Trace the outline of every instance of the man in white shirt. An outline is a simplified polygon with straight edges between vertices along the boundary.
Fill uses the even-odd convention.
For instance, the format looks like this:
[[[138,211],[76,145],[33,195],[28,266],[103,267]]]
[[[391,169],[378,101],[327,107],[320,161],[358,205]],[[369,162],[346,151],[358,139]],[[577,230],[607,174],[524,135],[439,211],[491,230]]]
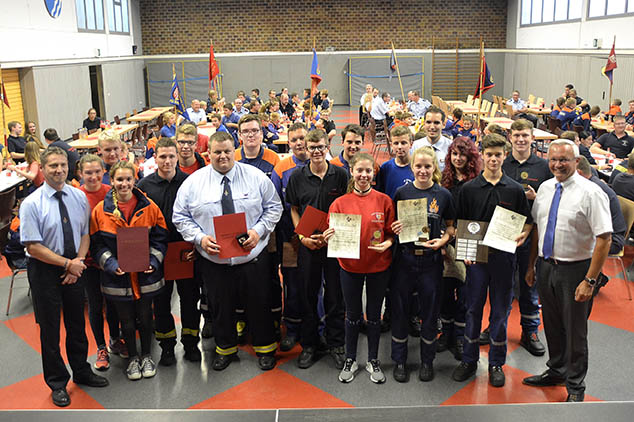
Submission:
[[[249,114],[249,110],[248,110],[244,107],[243,106],[243,100],[239,98],[235,98],[234,103],[233,112],[239,116],[240,118],[245,115]]]
[[[591,309],[596,280],[608,254],[611,242],[612,225],[608,197],[599,186],[577,174],[576,167],[579,160],[579,149],[572,141],[560,139],[551,143],[548,152],[549,168],[555,177],[544,182],[539,189],[531,212],[536,224],[532,239],[528,271],[526,275],[527,284],[531,285],[539,278],[538,290],[541,301],[544,327],[548,345],[549,359],[547,363],[548,369],[542,374],[524,378],[524,384],[541,387],[565,384],[568,392],[567,402],[584,401],[585,385],[584,381],[588,368],[587,319]]]
[[[205,110],[201,108],[200,101],[194,98],[191,103],[191,107],[186,110],[189,116],[189,120],[198,125],[207,124],[207,118]]]
[[[412,144],[411,153],[412,153],[417,149],[426,146],[431,146],[435,152],[439,162],[439,167],[441,171],[444,169],[445,163],[445,159],[448,153],[448,149],[452,142],[450,139],[443,136],[441,132],[445,124],[445,114],[441,109],[435,106],[431,106],[426,111],[424,115],[424,129],[427,134],[427,137],[419,139]]]
[[[507,100],[507,105],[511,105],[513,109],[515,115],[519,118],[523,118],[528,120],[532,122],[535,128],[538,124],[538,119],[536,115],[528,112],[528,106],[526,102],[520,98],[520,94],[518,90],[513,91],[511,99]]]
[[[377,123],[381,122],[386,119],[388,111],[388,105],[390,101],[390,94],[386,92],[383,92],[380,97],[376,96],[373,100],[370,109],[370,115]]]
[[[418,91],[411,91],[407,94],[409,98],[411,93],[411,101],[408,102],[408,110],[412,113],[414,118],[418,119],[424,116],[426,111],[431,105],[431,103],[425,99],[421,98]]]

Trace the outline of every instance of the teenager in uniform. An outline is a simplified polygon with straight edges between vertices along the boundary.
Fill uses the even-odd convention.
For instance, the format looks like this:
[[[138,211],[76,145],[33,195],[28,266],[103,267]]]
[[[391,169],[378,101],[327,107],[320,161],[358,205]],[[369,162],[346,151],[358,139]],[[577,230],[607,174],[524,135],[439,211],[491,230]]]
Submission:
[[[338,213],[361,215],[360,259],[339,258],[341,285],[346,306],[345,327],[345,340],[346,360],[338,378],[342,382],[347,383],[352,381],[358,366],[356,361],[358,337],[363,317],[362,295],[365,283],[368,350],[366,369],[370,374],[370,380],[375,383],[385,383],[385,377],[378,359],[378,351],[381,332],[380,322],[381,318],[381,309],[390,277],[389,268],[392,261],[392,254],[390,249],[394,242],[394,234],[391,228],[395,218],[394,208],[390,197],[373,189],[372,185],[375,163],[371,155],[364,153],[357,153],[351,161],[351,177],[347,194],[336,199],[329,208],[329,214]],[[334,228],[329,228],[323,233],[326,243],[336,233]]]
[[[407,323],[409,316],[411,292],[418,291],[419,308],[419,317],[422,322],[420,341],[421,366],[419,372],[419,379],[424,382],[431,381],[434,377],[433,361],[436,353],[437,324],[441,300],[441,290],[443,263],[441,249],[453,238],[455,213],[452,195],[448,190],[440,186],[441,174],[434,150],[430,147],[422,147],[415,151],[411,160],[411,166],[415,181],[398,189],[394,197],[397,211],[399,201],[425,199],[427,204],[427,225],[421,229],[429,235],[428,240],[423,242],[403,243],[399,242],[393,269],[396,273],[391,289],[393,309],[392,336],[392,358],[395,363],[393,374],[396,381],[405,382],[409,379],[406,366],[408,347]],[[396,234],[400,234],[403,226],[401,221],[396,221],[392,226]]]
[[[319,292],[322,285],[322,272],[324,281],[324,291],[325,323],[326,327],[325,334],[327,346],[338,370],[342,369],[345,361],[344,344],[344,305],[340,281],[339,264],[335,258],[327,258],[327,249],[322,233],[317,233],[307,237],[299,236],[301,242],[298,253],[298,269],[302,282],[302,308],[301,341],[302,351],[298,360],[298,366],[303,369],[309,368],[316,361],[319,342],[317,307]],[[345,169],[329,163],[326,158],[328,144],[326,132],[316,129],[309,132],[306,141],[310,163],[291,174],[286,191],[286,200],[291,206],[291,218],[295,227],[309,204],[320,211],[327,212],[333,201],[346,193],[349,175]]]
[[[466,301],[466,319],[464,351],[460,365],[454,371],[452,376],[455,381],[464,381],[474,375],[477,369],[479,354],[479,339],[484,305],[488,290],[491,304],[490,318],[491,345],[489,351],[489,381],[492,386],[499,387],[504,386],[505,378],[502,367],[506,361],[508,311],[512,296],[512,275],[515,263],[515,255],[489,247],[488,263],[473,263],[467,260]],[[507,142],[502,136],[495,134],[485,135],[482,142],[484,170],[479,176],[464,185],[458,194],[457,207],[457,219],[490,222],[497,205],[527,217],[526,223],[520,236],[515,240],[520,247],[529,234],[532,224],[528,203],[523,187],[502,172],[502,165],[506,154],[505,150]]]

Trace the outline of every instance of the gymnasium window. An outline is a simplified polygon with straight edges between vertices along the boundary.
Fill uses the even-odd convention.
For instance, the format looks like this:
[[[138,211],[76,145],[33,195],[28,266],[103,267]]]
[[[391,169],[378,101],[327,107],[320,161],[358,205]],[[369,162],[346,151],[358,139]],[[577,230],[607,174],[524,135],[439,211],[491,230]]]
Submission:
[[[108,23],[109,33],[115,33],[128,34],[130,33],[129,24],[129,19],[128,0],[105,0],[107,7]]]
[[[588,15],[588,19],[610,17],[634,14],[634,0],[589,0]]]
[[[104,32],[104,21],[103,0],[75,0],[76,6],[77,26],[80,31],[93,32]]]
[[[521,7],[520,26],[537,25],[564,22],[577,21],[581,19],[582,13],[582,0],[521,0]]]

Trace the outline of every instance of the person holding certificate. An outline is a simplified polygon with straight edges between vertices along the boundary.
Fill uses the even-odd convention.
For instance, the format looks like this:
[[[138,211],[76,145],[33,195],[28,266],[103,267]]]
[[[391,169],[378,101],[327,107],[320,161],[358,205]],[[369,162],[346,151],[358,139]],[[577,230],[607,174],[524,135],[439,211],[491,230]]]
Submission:
[[[393,311],[392,334],[392,358],[395,363],[393,374],[395,381],[407,383],[408,375],[406,367],[408,347],[408,324],[411,295],[413,291],[418,291],[419,309],[419,317],[422,322],[420,341],[421,365],[419,372],[419,379],[424,382],[431,381],[434,377],[433,361],[436,353],[437,322],[439,314],[443,265],[441,250],[453,237],[455,213],[452,195],[448,190],[439,185],[441,174],[435,152],[431,147],[422,147],[415,151],[411,160],[411,166],[415,179],[413,183],[400,187],[394,197],[399,219],[392,224],[392,229],[399,237],[399,244],[395,257],[394,269],[396,276],[390,289],[392,296]],[[413,239],[403,236],[413,228],[417,231]],[[403,212],[406,208],[412,208],[415,213]],[[413,214],[419,218],[406,218]]]
[[[442,325],[441,335],[438,340],[437,351],[440,352],[449,349],[457,360],[461,360],[463,351],[465,320],[465,306],[464,287],[466,275],[466,268],[464,262],[455,260],[455,245],[452,241],[446,250],[444,264],[440,312],[440,318]],[[456,137],[450,146],[448,152],[448,159],[442,174],[441,185],[450,191],[455,202],[459,191],[464,184],[478,176],[481,171],[481,157],[475,144],[465,137]]]
[[[156,373],[156,366],[150,355],[153,331],[152,316],[152,297],[160,293],[165,283],[163,276],[162,263],[167,247],[166,243],[168,233],[165,220],[158,206],[134,186],[135,174],[134,164],[122,160],[110,168],[110,179],[113,187],[93,210],[91,218],[91,240],[90,249],[91,255],[103,270],[101,281],[103,295],[113,302],[120,320],[123,335],[130,358],[126,373],[129,380],[153,377]],[[117,237],[123,228],[140,227],[147,228],[149,237],[149,267],[143,272],[124,272],[119,264],[119,257],[136,255],[136,250],[118,251]],[[136,335],[137,328],[140,334],[141,346],[141,354],[137,350]]]
[[[394,242],[392,224],[395,218],[393,203],[389,196],[372,189],[375,161],[368,153],[357,153],[350,161],[352,178],[349,183],[348,193],[334,201],[329,209],[329,217],[332,226],[324,232],[325,242],[334,241],[337,235],[336,229],[332,227],[333,213],[360,216],[360,239],[355,239],[350,244],[351,250],[356,240],[359,248],[359,259],[339,258],[341,285],[346,306],[345,327],[346,360],[338,378],[342,382],[347,383],[352,381],[358,366],[356,362],[357,343],[361,324],[363,320],[362,297],[364,282],[366,286],[366,306],[368,349],[368,361],[365,368],[370,374],[370,380],[375,383],[385,383],[385,376],[382,372],[378,358],[378,350],[380,335],[381,308],[389,280],[389,269],[392,259],[392,255],[390,249]]]
[[[489,320],[491,344],[489,352],[489,383],[495,387],[502,387],[506,381],[502,367],[506,359],[508,310],[512,296],[512,274],[515,263],[515,254],[502,251],[491,247],[489,251],[487,263],[473,263],[467,260],[466,297],[466,319],[464,351],[460,365],[454,370],[452,377],[457,381],[465,381],[476,373],[479,356],[479,339],[484,305],[489,290],[491,307]],[[472,221],[491,222],[496,206],[526,216],[526,221],[520,235],[515,240],[520,247],[530,232],[532,225],[529,205],[523,187],[502,172],[502,166],[506,153],[506,139],[496,134],[488,134],[482,140],[484,170],[479,176],[464,184],[458,195],[456,210],[458,219]],[[487,229],[491,230],[492,224]]]

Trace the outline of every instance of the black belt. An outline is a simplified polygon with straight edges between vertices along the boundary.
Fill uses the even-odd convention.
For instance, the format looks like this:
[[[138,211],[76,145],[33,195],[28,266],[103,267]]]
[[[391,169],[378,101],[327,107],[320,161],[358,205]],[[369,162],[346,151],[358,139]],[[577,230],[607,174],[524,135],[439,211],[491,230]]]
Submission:
[[[558,260],[553,258],[549,258],[547,259],[542,257],[541,259],[546,262],[550,263],[552,265],[559,265],[563,266],[574,265],[591,261],[591,258],[585,259],[586,260],[572,261],[566,261]]]
[[[402,253],[405,253],[409,255],[422,256],[427,256],[432,255],[435,253],[439,253],[440,251],[441,250],[426,249],[422,249],[412,248],[402,247],[401,249]]]

